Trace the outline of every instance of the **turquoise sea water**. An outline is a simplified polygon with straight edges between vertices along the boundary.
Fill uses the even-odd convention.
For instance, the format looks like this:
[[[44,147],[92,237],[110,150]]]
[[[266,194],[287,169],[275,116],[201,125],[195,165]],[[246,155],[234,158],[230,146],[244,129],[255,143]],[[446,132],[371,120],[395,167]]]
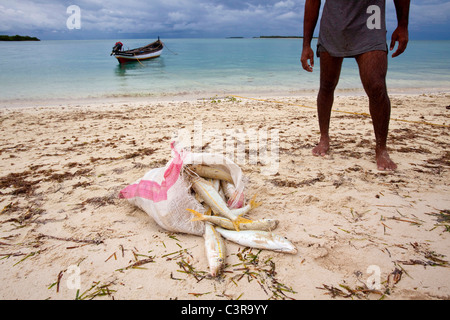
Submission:
[[[302,70],[300,65],[301,39],[161,39],[167,46],[161,57],[151,60],[120,65],[110,53],[115,40],[69,40],[31,42],[0,42],[0,48],[2,55],[0,62],[0,101],[14,100],[92,98],[131,96],[157,97],[171,95],[196,94],[209,97],[225,94],[294,94],[317,89],[319,78],[319,61],[316,57],[316,68],[312,74]],[[411,88],[450,89],[450,41],[410,41],[406,53],[396,58],[389,58],[388,84],[390,88]],[[357,66],[354,59],[345,59],[338,89],[361,89]],[[132,40],[116,39],[124,43],[125,48],[139,47],[155,40]]]

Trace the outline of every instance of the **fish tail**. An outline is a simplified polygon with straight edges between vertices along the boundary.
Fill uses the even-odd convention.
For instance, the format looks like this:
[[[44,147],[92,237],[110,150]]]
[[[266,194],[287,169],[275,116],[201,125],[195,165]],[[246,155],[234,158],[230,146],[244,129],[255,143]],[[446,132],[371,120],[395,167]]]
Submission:
[[[232,221],[234,228],[235,226],[236,231],[240,231],[239,225],[242,223],[250,223],[254,221],[241,217],[237,217],[236,219]]]
[[[192,209],[185,209],[187,210],[194,214],[194,218],[191,219],[191,221],[202,221],[206,219],[204,215]]]
[[[256,197],[256,195],[254,195],[251,200],[250,202],[250,206],[252,209],[257,207],[261,205],[261,202],[257,202],[255,201]]]

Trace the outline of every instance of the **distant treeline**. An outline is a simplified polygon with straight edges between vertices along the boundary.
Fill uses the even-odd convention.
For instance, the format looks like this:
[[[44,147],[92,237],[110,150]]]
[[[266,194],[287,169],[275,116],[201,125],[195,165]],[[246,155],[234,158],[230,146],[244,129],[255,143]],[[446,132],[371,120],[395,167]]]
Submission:
[[[304,38],[301,36],[261,36],[258,38]]]
[[[280,36],[274,35],[276,36],[266,36],[252,37],[255,39],[276,39],[280,38],[285,39],[290,39],[292,38],[297,39],[301,39],[304,37],[302,36]],[[227,39],[244,39],[244,37],[238,36],[234,37],[227,37]],[[312,38],[316,38],[318,37],[314,37]]]
[[[3,35],[0,35],[0,41],[39,41],[41,40],[35,37],[25,36],[16,35],[14,36]]]
[[[298,38],[302,39],[304,37],[302,36],[261,36],[258,38],[270,38],[268,39],[273,38]],[[317,39],[319,37],[313,37],[313,39]]]

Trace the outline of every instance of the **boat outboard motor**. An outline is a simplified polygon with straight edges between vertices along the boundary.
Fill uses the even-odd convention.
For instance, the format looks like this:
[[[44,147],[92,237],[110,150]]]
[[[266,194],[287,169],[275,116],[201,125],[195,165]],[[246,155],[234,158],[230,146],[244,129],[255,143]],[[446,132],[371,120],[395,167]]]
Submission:
[[[111,55],[113,55],[113,54],[121,51],[123,46],[124,45],[120,42],[116,42],[114,47],[113,47]]]

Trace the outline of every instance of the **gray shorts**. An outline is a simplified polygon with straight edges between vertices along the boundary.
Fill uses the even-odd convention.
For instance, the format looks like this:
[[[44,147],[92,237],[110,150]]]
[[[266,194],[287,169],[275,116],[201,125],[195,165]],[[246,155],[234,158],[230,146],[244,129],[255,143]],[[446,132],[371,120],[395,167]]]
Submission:
[[[322,52],[328,52],[331,56],[338,57],[353,57],[366,52],[377,50],[388,51],[386,40],[385,0],[360,0],[356,1],[342,0],[327,0],[324,6],[320,26],[319,37],[317,49],[317,57]]]
[[[330,53],[330,55],[336,57],[353,58],[363,53],[373,51],[386,51],[387,54],[388,52],[387,42],[383,44],[377,45],[373,47],[369,48],[368,47],[362,48],[361,49],[354,53],[346,53],[343,55],[339,55]],[[318,43],[316,53],[317,57],[320,57],[320,53],[324,52],[328,52],[329,53],[320,43]]]

